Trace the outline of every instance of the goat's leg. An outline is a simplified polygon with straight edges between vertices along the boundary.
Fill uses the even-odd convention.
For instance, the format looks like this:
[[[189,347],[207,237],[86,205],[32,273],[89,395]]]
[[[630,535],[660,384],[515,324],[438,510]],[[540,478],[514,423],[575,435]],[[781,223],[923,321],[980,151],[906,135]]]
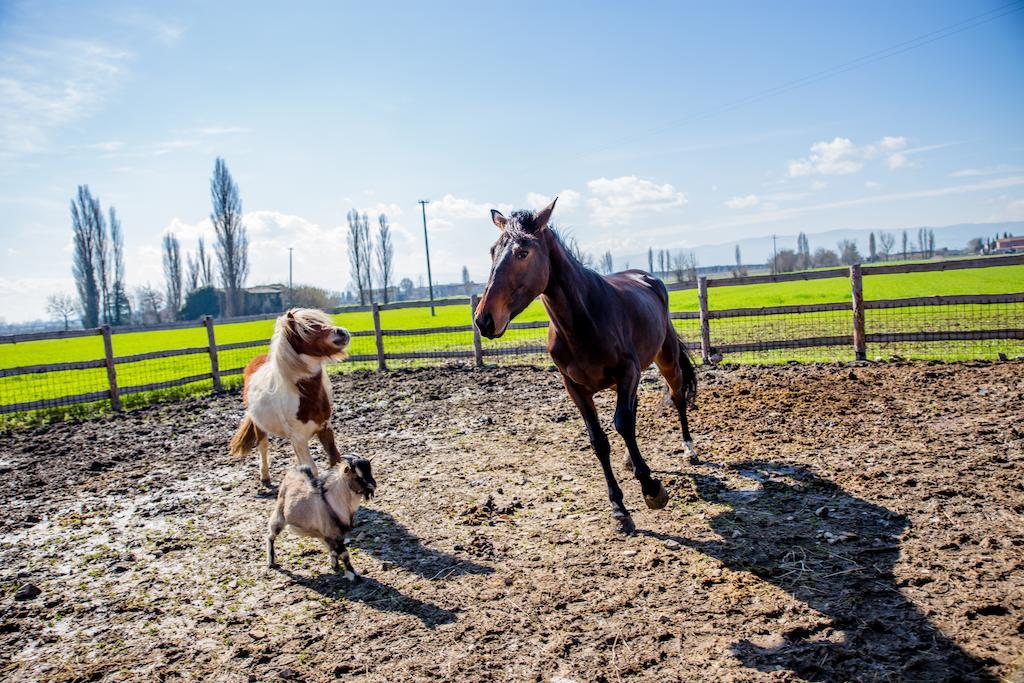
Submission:
[[[265,432],[258,444],[258,448],[260,456],[260,477],[262,485],[269,488],[271,484],[269,469],[269,441]]]
[[[308,440],[304,439],[295,439],[293,438],[291,442],[295,452],[297,461],[299,465],[306,465],[310,467],[315,477],[318,475],[318,471],[309,449]]]
[[[617,404],[614,419],[615,429],[625,441],[634,475],[640,483],[647,506],[652,509],[663,509],[668,501],[669,497],[662,483],[658,480],[652,478],[650,469],[642,457],[636,441],[637,390],[640,376],[639,367],[634,364],[625,369],[617,384]]]
[[[275,505],[274,510],[268,523],[268,532],[266,544],[267,558],[267,565],[272,568],[276,566],[275,542],[276,538],[287,524],[283,512],[283,507],[278,501]]]
[[[316,434],[328,457],[328,464],[331,468],[341,460],[341,455],[336,445],[333,431],[328,423]]]
[[[351,562],[349,553],[346,547],[342,546],[343,550],[341,554],[341,558],[344,564],[345,570],[345,578],[351,582],[356,583],[360,581],[361,577],[354,568]]]
[[[614,476],[610,461],[610,444],[601,426],[593,400],[593,393],[584,389],[567,377],[563,376],[564,383],[568,393],[580,411],[585,423],[592,446],[602,467],[606,482],[613,518],[617,520],[621,531],[628,534],[635,532],[635,525],[627,509],[623,503],[623,494]]]

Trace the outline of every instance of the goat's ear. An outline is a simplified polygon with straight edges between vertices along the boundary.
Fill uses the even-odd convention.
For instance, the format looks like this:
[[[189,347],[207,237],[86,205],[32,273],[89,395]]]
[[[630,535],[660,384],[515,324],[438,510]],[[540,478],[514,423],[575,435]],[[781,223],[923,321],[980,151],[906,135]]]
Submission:
[[[538,234],[546,228],[550,219],[556,204],[558,197],[556,196],[551,203],[539,212],[537,214],[534,220],[533,233]]]
[[[492,221],[499,230],[505,230],[507,224],[507,220],[501,213],[501,212],[495,209],[492,209],[491,212]]]

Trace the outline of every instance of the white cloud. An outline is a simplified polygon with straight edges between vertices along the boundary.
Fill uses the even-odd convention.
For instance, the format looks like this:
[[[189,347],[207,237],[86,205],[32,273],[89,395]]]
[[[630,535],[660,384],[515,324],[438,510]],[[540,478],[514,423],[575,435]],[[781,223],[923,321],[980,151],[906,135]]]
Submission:
[[[815,142],[811,147],[809,156],[802,159],[790,161],[788,165],[789,175],[795,177],[811,175],[844,175],[858,172],[863,169],[865,161],[884,155],[889,166],[894,169],[908,164],[905,155],[910,151],[898,152],[906,147],[907,141],[905,137],[886,136],[876,143],[858,147],[848,138],[837,137],[830,141]]]
[[[240,127],[208,127],[204,128],[201,128],[197,131],[199,135],[205,137],[225,135],[246,133],[250,131],[250,128]]]
[[[623,176],[615,179],[601,178],[587,182],[588,189],[593,196],[588,202],[595,222],[602,226],[627,222],[634,214],[642,212],[662,212],[686,205],[687,199],[684,193],[677,190],[669,183],[660,184],[634,176]]]
[[[995,175],[1005,173],[1017,173],[1024,171],[1024,167],[1014,166],[1006,164],[999,164],[997,165],[980,168],[967,168],[955,171],[949,175],[952,177],[969,177],[989,175]]]
[[[8,45],[0,62],[0,157],[14,158],[43,151],[47,148],[55,131],[75,122],[99,109],[105,99],[118,85],[126,74],[126,65],[132,54],[97,42],[69,40],[49,41],[41,47],[34,44]]]
[[[549,196],[534,192],[529,192],[526,197],[526,207],[535,211],[544,208],[550,203],[554,196],[558,196],[557,210],[560,212],[572,210],[579,206],[581,198],[581,194],[575,190],[567,189],[563,189],[562,191],[553,196]]]
[[[816,180],[811,183],[811,188],[816,191],[824,189],[828,187],[828,183],[820,180]]]
[[[869,180],[864,183],[865,188],[870,189],[877,189],[881,187],[881,184],[878,182]]]
[[[757,195],[753,194],[751,194],[744,196],[735,196],[724,203],[728,208],[735,209],[741,209],[756,206],[761,202]]]
[[[458,221],[470,221],[482,224],[491,224],[490,209],[496,209],[507,215],[514,209],[511,204],[500,204],[478,203],[473,200],[465,198],[458,198],[451,194],[447,194],[439,200],[434,201],[427,205],[426,209],[429,230],[450,231]]]

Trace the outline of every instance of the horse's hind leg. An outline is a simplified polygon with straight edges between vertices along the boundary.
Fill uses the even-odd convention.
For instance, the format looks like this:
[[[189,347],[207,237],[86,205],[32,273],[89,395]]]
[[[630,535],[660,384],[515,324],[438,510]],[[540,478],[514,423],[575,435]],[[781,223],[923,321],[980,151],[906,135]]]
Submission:
[[[567,377],[562,377],[568,393],[580,411],[585,423],[591,443],[601,465],[605,478],[612,509],[612,517],[618,521],[620,530],[629,535],[635,531],[635,525],[627,509],[623,503],[623,494],[614,476],[610,461],[610,443],[602,428],[594,405],[592,393],[586,391]]]
[[[640,483],[647,506],[652,509],[664,508],[669,498],[666,490],[660,481],[651,477],[651,471],[641,455],[636,440],[637,390],[640,376],[639,367],[631,367],[617,383],[617,404],[614,419],[615,428],[625,441],[634,475]]]
[[[683,434],[684,445],[688,453],[690,464],[695,465],[700,462],[689,430],[687,416],[687,405],[688,399],[686,394],[687,380],[687,372],[691,373],[695,372],[678,339],[673,330],[667,339],[661,351],[656,357],[655,361],[669,388],[671,399],[677,411]]]

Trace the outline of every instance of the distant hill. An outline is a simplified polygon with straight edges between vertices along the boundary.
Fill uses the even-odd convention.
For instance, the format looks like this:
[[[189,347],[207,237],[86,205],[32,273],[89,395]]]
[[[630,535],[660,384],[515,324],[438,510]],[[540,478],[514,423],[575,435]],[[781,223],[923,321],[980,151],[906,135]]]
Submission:
[[[935,234],[936,248],[963,249],[970,239],[977,237],[993,237],[997,232],[1001,236],[1005,231],[1018,236],[1024,234],[1024,221],[1000,223],[969,223],[944,226],[923,226],[906,228],[911,244],[916,241],[919,227],[931,229]],[[701,266],[734,264],[734,247],[739,244],[744,263],[759,264],[766,262],[772,253],[772,238],[768,236],[700,246],[693,249]],[[861,254],[867,255],[869,233],[875,231],[877,240],[879,230],[868,229],[840,229],[807,234],[811,252],[820,247],[836,250],[837,241],[845,240],[855,240]],[[616,256],[616,262],[629,262],[636,267],[646,268],[647,257],[645,253]],[[777,245],[779,250],[796,248],[797,234],[777,234]],[[896,234],[896,251],[900,248],[902,229],[884,231]]]

